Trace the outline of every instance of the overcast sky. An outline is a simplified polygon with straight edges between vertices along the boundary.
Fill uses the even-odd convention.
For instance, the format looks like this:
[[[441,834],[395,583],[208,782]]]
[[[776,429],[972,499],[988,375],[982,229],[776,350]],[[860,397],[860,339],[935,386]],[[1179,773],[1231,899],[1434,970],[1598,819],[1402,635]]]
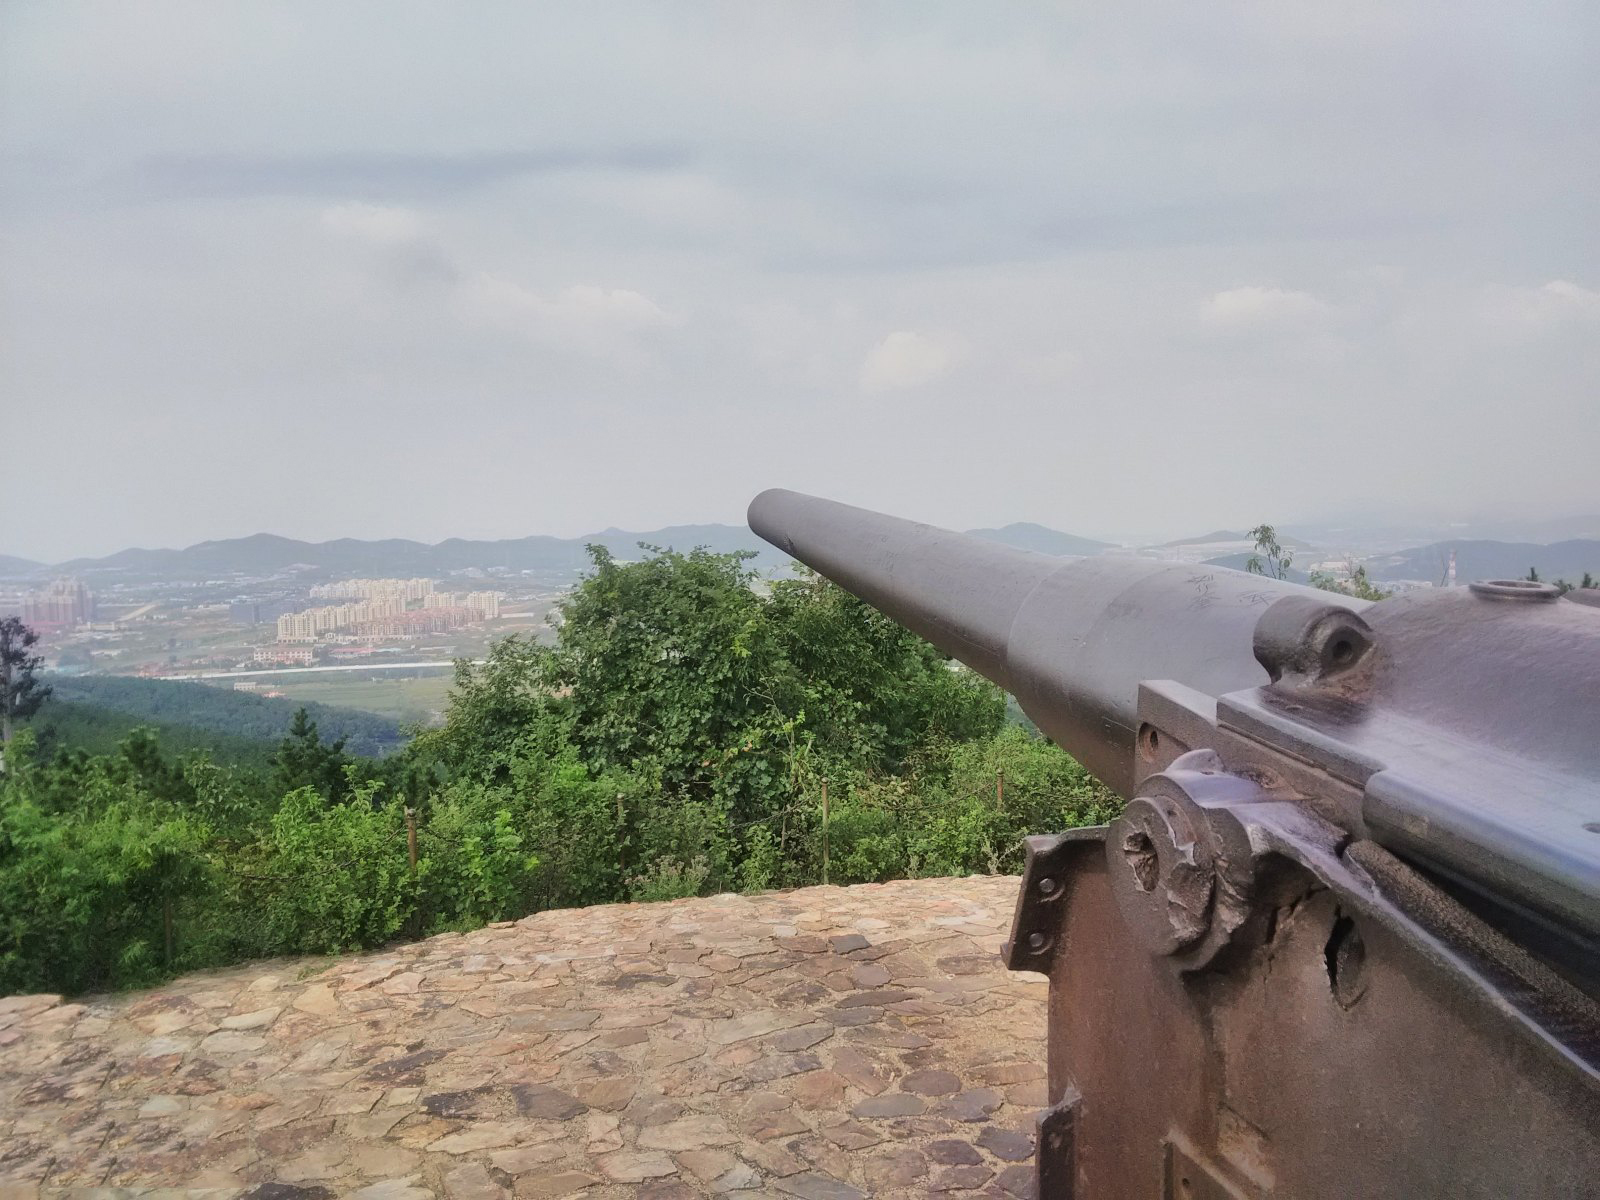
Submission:
[[[1026,519],[1085,535],[1129,537],[1349,514],[1567,513],[1600,510],[1600,4],[1095,4],[587,3],[12,3],[0,5],[1,552],[47,559],[240,535],[492,537],[740,519],[751,494],[779,484],[958,527]]]

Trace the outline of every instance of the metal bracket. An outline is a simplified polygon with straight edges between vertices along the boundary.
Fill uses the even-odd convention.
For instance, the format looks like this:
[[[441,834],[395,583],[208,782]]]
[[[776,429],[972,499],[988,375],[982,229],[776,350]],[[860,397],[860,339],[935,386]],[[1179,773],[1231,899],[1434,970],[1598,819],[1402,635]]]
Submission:
[[[1037,1120],[1036,1182],[1039,1200],[1072,1200],[1076,1192],[1076,1169],[1075,1138],[1077,1114],[1082,1098],[1075,1093],[1069,1093],[1061,1102],[1041,1113]]]
[[[1061,923],[1060,901],[1067,891],[1067,880],[1074,867],[1074,856],[1085,853],[1102,854],[1107,826],[1096,826],[1070,830],[1059,835],[1031,836],[1024,839],[1026,860],[1010,939],[1002,949],[1002,957],[1009,970],[1049,974],[1057,947],[1056,942]]]
[[[1227,1180],[1218,1169],[1179,1140],[1174,1138],[1165,1144],[1166,1154],[1164,1188],[1164,1200],[1250,1200],[1259,1194],[1242,1191]]]

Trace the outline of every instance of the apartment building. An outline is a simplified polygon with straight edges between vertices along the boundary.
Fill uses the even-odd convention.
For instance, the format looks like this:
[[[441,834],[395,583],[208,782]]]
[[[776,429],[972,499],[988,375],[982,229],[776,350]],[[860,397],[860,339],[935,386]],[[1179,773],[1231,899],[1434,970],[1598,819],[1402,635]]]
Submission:
[[[397,597],[403,602],[422,600],[434,592],[434,580],[421,578],[404,579],[392,578],[376,579],[354,579],[337,581],[310,588],[311,599],[384,599]]]
[[[92,592],[77,578],[59,578],[41,590],[32,593],[23,599],[21,616],[24,623],[32,627],[55,627],[72,628],[92,622],[95,614],[95,602]]]

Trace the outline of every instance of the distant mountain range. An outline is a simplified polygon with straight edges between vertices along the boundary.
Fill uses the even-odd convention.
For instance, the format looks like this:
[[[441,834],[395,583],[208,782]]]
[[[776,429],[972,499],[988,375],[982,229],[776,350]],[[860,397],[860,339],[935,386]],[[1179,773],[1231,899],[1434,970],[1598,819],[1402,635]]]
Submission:
[[[1586,571],[1600,578],[1600,539],[1574,539],[1547,545],[1543,544],[1482,540],[1442,542],[1364,559],[1370,577],[1377,581],[1413,580],[1440,583],[1445,577],[1450,550],[1456,551],[1458,584],[1487,579],[1521,579],[1534,567],[1542,579],[1552,582],[1560,578],[1577,585]],[[1251,553],[1242,552],[1205,559],[1205,564],[1245,571]],[[1292,567],[1287,576],[1293,582],[1307,583],[1308,576],[1305,570]]]
[[[1479,540],[1442,542],[1367,559],[1369,574],[1376,580],[1415,579],[1439,582],[1443,577],[1451,549],[1456,553],[1458,581],[1524,578],[1532,566],[1546,582],[1561,579],[1576,584],[1586,571],[1600,577],[1600,539],[1574,539],[1548,544]]]
[[[362,540],[348,538],[316,543],[263,533],[241,538],[203,542],[180,550],[131,548],[100,558],[80,558],[50,566],[16,558],[0,558],[0,574],[21,578],[51,574],[91,575],[104,572],[178,579],[209,579],[235,574],[262,577],[302,567],[326,575],[425,576],[477,568],[548,572],[579,571],[588,565],[587,544],[601,545],[622,560],[639,556],[640,543],[683,551],[702,546],[716,552],[755,551],[759,567],[785,567],[790,559],[744,526],[700,523],[639,532],[615,529],[568,539],[544,536],[499,540],[451,539],[432,545],[406,539]],[[970,531],[989,540],[1055,555],[1090,555],[1110,548],[1111,544],[1056,531],[1034,524],[1018,523],[999,528]]]
[[[540,571],[576,571],[587,565],[586,544],[601,544],[619,558],[637,557],[639,543],[685,550],[701,545],[718,552],[748,549],[760,551],[771,564],[785,563],[789,560],[743,527],[710,524],[677,526],[639,533],[613,529],[572,539],[543,536],[498,540],[451,539],[432,545],[406,539],[362,540],[348,538],[316,543],[263,533],[241,538],[202,542],[181,550],[132,548],[101,558],[78,558],[48,567],[32,563],[18,575],[50,573],[90,575],[114,571],[124,575],[198,579],[240,574],[259,578],[302,567],[320,574],[393,576],[442,575],[471,568]]]
[[[1057,556],[1089,556],[1114,548],[1113,544],[1057,531],[1033,523],[1013,523],[1000,528],[968,530],[972,535],[1011,546]]]
[[[1173,549],[1190,546],[1243,542],[1248,543],[1253,540],[1249,532],[1218,530],[1208,534],[1161,543],[1156,549]],[[1279,543],[1286,549],[1303,550],[1312,549],[1312,544],[1285,534],[1279,529],[1278,534]]]
[[[46,570],[46,564],[38,563],[34,561],[7,555],[0,555],[0,577],[25,577]]]
[[[474,568],[573,574],[589,565],[585,545],[598,543],[620,559],[638,558],[640,544],[685,550],[703,546],[715,552],[754,551],[757,567],[782,570],[790,559],[742,526],[694,523],[635,533],[614,528],[576,538],[542,536],[497,540],[450,539],[433,545],[405,539],[367,541],[350,538],[314,543],[269,534],[200,543],[184,549],[129,549],[101,558],[81,558],[53,565],[0,555],[0,577],[18,580],[40,579],[53,574],[95,575],[114,571],[124,579],[146,577],[173,580],[208,580],[237,575],[259,578],[299,569],[313,576],[441,576]],[[1526,541],[1448,540],[1366,557],[1370,575],[1376,580],[1439,580],[1450,548],[1456,549],[1458,580],[1525,576],[1532,566],[1545,578],[1578,580],[1586,570],[1600,576],[1600,537],[1580,537],[1544,544]],[[975,536],[1024,549],[1060,556],[1087,556],[1118,548],[1114,544],[1029,523],[1013,523],[1003,527],[969,530]],[[1221,530],[1152,547],[1156,551],[1249,541],[1245,532]],[[1316,560],[1317,550],[1303,540],[1283,538],[1285,547],[1295,550],[1301,566]],[[1205,560],[1210,564],[1242,569],[1250,554],[1233,552]],[[1592,518],[1574,518],[1551,526],[1587,527]]]

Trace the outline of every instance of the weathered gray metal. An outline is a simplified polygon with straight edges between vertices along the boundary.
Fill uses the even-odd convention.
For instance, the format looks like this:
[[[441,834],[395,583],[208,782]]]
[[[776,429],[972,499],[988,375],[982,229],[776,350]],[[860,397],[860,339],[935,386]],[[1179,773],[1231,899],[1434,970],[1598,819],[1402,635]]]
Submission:
[[[1553,588],[1510,581],[1404,594],[1373,605],[1244,573],[1110,556],[1068,562],[790,492],[767,491],[750,506],[754,530],[1012,692],[1037,724],[1130,801],[1112,826],[1032,839],[1008,955],[1011,966],[1050,975],[1050,1109],[1041,1122],[1039,1178],[1044,1197],[1359,1197],[1600,1195],[1600,608],[1559,601]]]

